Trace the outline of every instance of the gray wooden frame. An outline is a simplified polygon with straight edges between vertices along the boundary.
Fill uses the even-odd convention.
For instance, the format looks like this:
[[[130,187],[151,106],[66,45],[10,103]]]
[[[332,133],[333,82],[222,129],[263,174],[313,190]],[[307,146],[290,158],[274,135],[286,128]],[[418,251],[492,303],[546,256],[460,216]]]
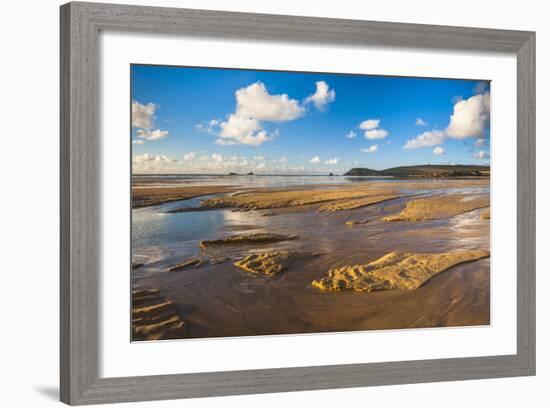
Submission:
[[[531,32],[287,16],[88,3],[69,3],[61,7],[61,105],[60,109],[61,145],[61,288],[60,363],[61,401],[70,404],[87,404],[337,388],[534,375],[535,371],[535,33]],[[342,365],[118,378],[100,378],[98,374],[98,315],[99,243],[100,238],[98,204],[100,195],[99,166],[100,160],[98,114],[99,71],[98,36],[101,30],[258,40],[354,45],[358,47],[370,45],[514,53],[517,57],[517,198],[518,221],[517,228],[517,355]]]

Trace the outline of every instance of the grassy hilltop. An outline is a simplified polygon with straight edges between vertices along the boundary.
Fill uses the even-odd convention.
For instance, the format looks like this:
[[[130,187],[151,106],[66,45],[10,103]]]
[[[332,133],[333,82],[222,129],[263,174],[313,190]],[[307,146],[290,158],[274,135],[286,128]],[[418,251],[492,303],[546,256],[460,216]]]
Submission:
[[[414,166],[403,166],[391,168],[383,170],[377,170],[366,168],[353,168],[343,175],[345,176],[382,176],[405,177],[439,178],[456,177],[486,177],[490,176],[490,167],[478,165],[416,165]]]

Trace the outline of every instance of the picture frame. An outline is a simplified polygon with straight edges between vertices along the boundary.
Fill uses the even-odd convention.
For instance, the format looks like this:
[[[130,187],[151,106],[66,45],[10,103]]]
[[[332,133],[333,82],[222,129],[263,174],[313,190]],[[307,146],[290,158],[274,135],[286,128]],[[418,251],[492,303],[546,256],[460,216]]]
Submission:
[[[60,183],[60,215],[61,219],[60,272],[60,400],[73,405],[326,389],[535,375],[535,54],[535,32],[334,19],[121,5],[72,2],[61,6],[60,133],[61,140]],[[100,179],[98,165],[101,161],[99,138],[99,34],[102,30],[246,40],[279,41],[337,45],[399,47],[515,53],[517,61],[517,353],[512,355],[284,368],[204,373],[105,378],[99,377],[99,297],[100,241],[99,214]]]

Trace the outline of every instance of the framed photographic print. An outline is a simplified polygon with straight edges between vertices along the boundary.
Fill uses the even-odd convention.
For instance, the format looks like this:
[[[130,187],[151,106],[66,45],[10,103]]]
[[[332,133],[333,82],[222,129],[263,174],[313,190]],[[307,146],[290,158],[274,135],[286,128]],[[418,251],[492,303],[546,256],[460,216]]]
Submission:
[[[530,375],[535,374],[535,34],[526,32],[71,2],[61,8],[61,400],[69,404],[86,404]]]

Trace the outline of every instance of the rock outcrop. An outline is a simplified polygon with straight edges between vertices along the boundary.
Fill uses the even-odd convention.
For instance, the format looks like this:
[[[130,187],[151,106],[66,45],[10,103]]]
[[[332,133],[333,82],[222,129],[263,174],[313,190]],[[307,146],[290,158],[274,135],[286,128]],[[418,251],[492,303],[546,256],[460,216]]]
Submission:
[[[490,253],[483,250],[425,254],[419,253],[400,253],[392,252],[372,262],[362,265],[345,266],[328,270],[328,276],[312,281],[312,286],[324,290],[336,291],[349,290],[364,292],[393,289],[415,289],[434,276],[458,264],[489,257]]]
[[[234,265],[250,273],[262,275],[273,276],[285,271],[294,262],[307,256],[307,255],[299,252],[283,251],[274,251],[258,254],[248,255],[243,259],[234,263]]]
[[[172,302],[163,297],[158,289],[150,289],[148,290],[134,290],[132,293],[132,340],[136,341],[151,340],[173,339],[184,338],[186,334],[186,325],[179,315],[176,308]]]
[[[192,266],[197,267],[203,264],[203,261],[199,259],[189,259],[168,269],[169,272],[179,271],[185,269],[186,269]]]
[[[289,236],[280,234],[268,233],[254,233],[252,234],[236,235],[225,238],[213,240],[205,240],[200,242],[200,247],[204,249],[210,246],[227,245],[252,244],[257,244],[272,243],[289,240],[297,239],[299,236]]]

